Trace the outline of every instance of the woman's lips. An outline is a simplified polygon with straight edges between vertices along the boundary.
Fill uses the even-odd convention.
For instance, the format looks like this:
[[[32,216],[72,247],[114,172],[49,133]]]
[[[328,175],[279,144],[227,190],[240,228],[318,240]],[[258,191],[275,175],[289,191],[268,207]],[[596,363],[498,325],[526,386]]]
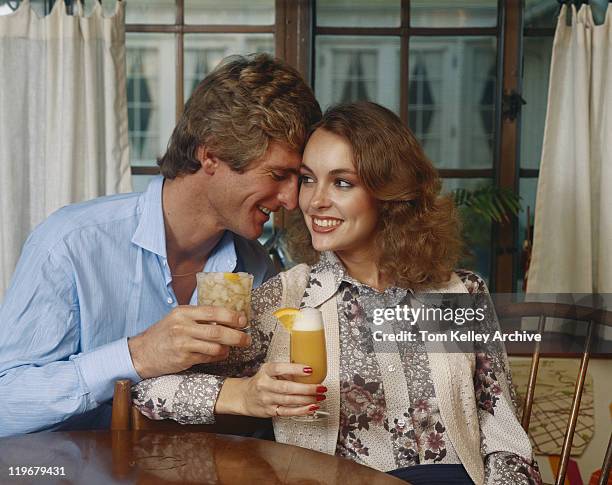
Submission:
[[[324,217],[319,217],[311,216],[311,225],[314,232],[321,233],[328,233],[333,231],[339,227],[343,222],[341,219]]]

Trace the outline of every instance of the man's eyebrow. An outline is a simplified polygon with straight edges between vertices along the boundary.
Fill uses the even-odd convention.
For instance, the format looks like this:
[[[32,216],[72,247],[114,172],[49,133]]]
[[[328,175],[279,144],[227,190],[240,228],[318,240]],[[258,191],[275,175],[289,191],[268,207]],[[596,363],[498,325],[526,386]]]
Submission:
[[[289,173],[299,175],[299,170],[294,168],[289,168],[282,166],[270,166],[269,165],[268,170],[273,171],[279,171],[285,173]]]

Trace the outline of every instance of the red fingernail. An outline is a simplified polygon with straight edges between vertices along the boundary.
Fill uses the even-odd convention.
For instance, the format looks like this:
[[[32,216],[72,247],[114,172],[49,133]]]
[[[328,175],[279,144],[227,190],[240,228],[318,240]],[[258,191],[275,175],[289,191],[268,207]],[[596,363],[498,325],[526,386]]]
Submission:
[[[304,373],[311,374],[313,371],[314,370],[310,367],[304,367],[303,370]]]
[[[328,389],[324,386],[319,386],[316,388],[316,392],[319,393],[323,393],[327,392]]]
[[[317,395],[316,398],[317,401],[322,401],[326,399],[326,396],[324,395]]]
[[[311,406],[308,409],[309,412],[313,412],[321,408],[319,407],[321,406],[315,405]]]

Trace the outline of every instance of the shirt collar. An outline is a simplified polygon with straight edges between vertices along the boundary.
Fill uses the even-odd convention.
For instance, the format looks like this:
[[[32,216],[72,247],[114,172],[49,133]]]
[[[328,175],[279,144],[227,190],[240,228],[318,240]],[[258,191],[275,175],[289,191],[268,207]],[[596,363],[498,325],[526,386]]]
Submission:
[[[336,255],[331,251],[325,251],[321,253],[319,260],[311,269],[309,280],[302,299],[301,307],[318,307],[333,296],[338,290],[343,281],[347,281],[348,274],[344,266]]]
[[[359,288],[365,285],[351,277],[342,263],[335,253],[331,251],[325,251],[321,253],[319,260],[311,269],[309,280],[302,300],[301,307],[318,307],[334,295],[343,283],[346,283]],[[414,293],[410,288],[407,292]]]
[[[166,249],[165,232],[162,207],[162,190],[164,179],[162,176],[156,176],[149,184],[146,191],[141,194],[138,203],[138,210],[140,213],[140,219],[136,230],[132,238],[133,243],[164,258],[167,257]]]
[[[164,221],[162,203],[162,191],[164,179],[161,175],[152,180],[146,190],[139,198],[138,207],[140,214],[140,220],[132,239],[133,243],[163,258],[167,258]],[[234,234],[230,231],[225,231],[225,233],[207,260],[204,271],[233,272],[237,264],[237,256],[234,239]]]

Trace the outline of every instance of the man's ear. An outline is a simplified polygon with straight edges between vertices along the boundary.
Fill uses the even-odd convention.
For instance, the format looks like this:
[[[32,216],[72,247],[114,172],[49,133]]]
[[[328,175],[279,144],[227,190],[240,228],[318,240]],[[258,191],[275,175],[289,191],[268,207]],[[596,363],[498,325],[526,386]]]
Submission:
[[[211,154],[208,150],[206,146],[201,145],[196,148],[196,152],[195,154],[197,159],[200,163],[202,168],[206,174],[210,175],[214,175],[219,165],[219,160]]]

